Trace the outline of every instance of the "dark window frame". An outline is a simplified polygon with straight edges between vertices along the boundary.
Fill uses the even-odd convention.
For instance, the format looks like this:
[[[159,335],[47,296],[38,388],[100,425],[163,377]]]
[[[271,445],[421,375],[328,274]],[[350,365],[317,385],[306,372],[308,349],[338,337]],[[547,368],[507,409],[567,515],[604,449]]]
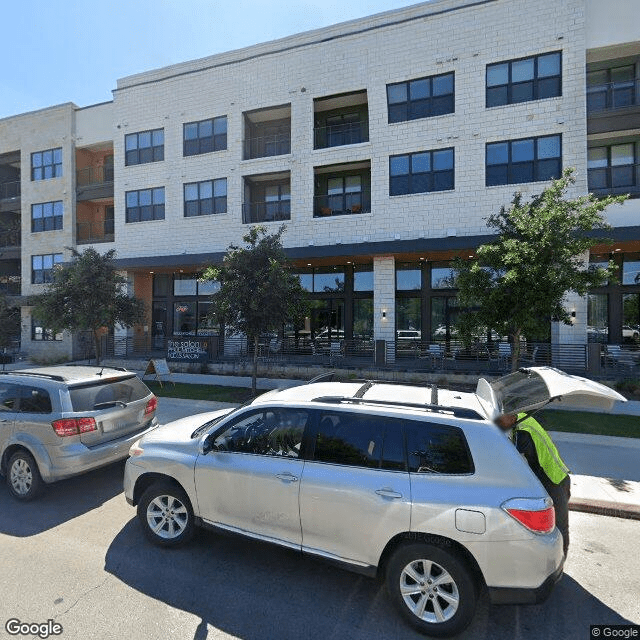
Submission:
[[[56,147],[31,153],[31,181],[39,181],[63,177],[62,164],[62,147]],[[49,153],[51,154],[51,162],[45,163],[44,156]],[[34,162],[39,156],[40,162],[37,166]],[[57,152],[59,152],[59,162],[55,160]],[[49,168],[51,175],[46,175]]]
[[[604,187],[594,188],[593,190],[600,193],[607,192],[612,194],[627,193],[632,190],[634,196],[638,198],[638,193],[640,186],[640,151],[638,143],[635,141],[594,145],[588,148],[588,152],[594,149],[606,149],[607,159],[607,165],[604,167],[589,167],[589,159],[587,163],[588,187],[590,191],[592,190],[591,177],[592,172],[605,172],[607,185]],[[616,165],[612,164],[612,148],[627,145],[632,145],[633,149],[633,160],[632,164]],[[633,185],[613,186],[613,173],[616,168],[620,169],[627,168],[631,168],[633,179]]]
[[[455,190],[455,147],[446,147],[389,156],[389,197],[430,193]],[[451,169],[439,170],[434,170],[433,165],[434,154],[440,152],[451,152],[452,164]],[[392,162],[394,159],[407,157],[409,162],[409,170],[407,174],[392,175]],[[414,156],[429,154],[429,171],[413,171],[413,166]],[[437,176],[443,176],[446,174],[451,174],[451,187],[447,186],[443,188],[434,188],[435,182]],[[400,183],[400,179],[406,179],[407,183],[406,190],[393,186],[395,180],[396,184]],[[422,181],[428,185],[426,189],[421,187],[418,181]],[[416,185],[414,189],[414,182]]]
[[[162,161],[164,160],[164,145],[165,141],[164,134],[164,128],[157,128],[137,132],[125,135],[125,145],[124,149],[125,159],[125,166],[132,166]],[[140,147],[140,137],[147,134],[150,136],[150,146]],[[162,144],[156,145],[153,144],[154,135],[162,131]],[[135,148],[128,149],[128,141],[135,138]],[[151,154],[147,159],[143,154]]]
[[[545,135],[514,139],[489,142],[485,144],[485,186],[488,187],[541,182],[559,178],[562,174],[563,146],[562,133],[554,133]],[[534,151],[534,155],[532,160],[516,162],[512,162],[512,148],[514,143],[526,142],[532,140]],[[555,138],[559,138],[559,155],[552,158],[538,158],[538,141],[547,138]],[[488,163],[489,148],[493,145],[508,144],[508,157],[506,163]],[[540,168],[540,163],[554,161],[559,163],[557,172],[552,177],[541,177]],[[514,177],[515,169],[519,166],[532,164],[532,180],[522,180]],[[489,167],[499,167],[506,168],[507,181],[498,181],[490,180],[489,175]]]
[[[31,232],[36,233],[63,229],[63,222],[64,208],[62,200],[37,203],[31,204]],[[35,209],[40,206],[42,210],[42,215],[36,218],[34,215]],[[45,207],[51,204],[51,215],[45,215]],[[59,214],[55,214],[56,206],[59,204],[63,211]]]
[[[227,142],[228,128],[227,115],[195,121],[183,123],[183,156],[186,157],[227,150]],[[223,120],[225,121],[224,134],[215,134],[215,128],[216,122]],[[211,136],[201,136],[200,131],[201,127],[209,122],[211,129]],[[187,127],[197,127],[197,137],[186,139]]]
[[[183,188],[183,213],[184,217],[197,217],[211,215],[218,215],[227,213],[227,177],[194,182],[184,183]],[[187,188],[195,186],[198,189],[198,199],[194,200],[187,200],[186,194]],[[215,196],[215,182],[225,182],[225,196]],[[211,184],[211,198],[202,198],[201,193],[202,187],[207,184]],[[193,203],[195,207],[195,212],[189,212],[189,207],[188,203]],[[205,203],[210,200],[210,211],[205,204]]]
[[[45,415],[49,415],[54,412],[51,399],[51,394],[44,388],[22,384],[18,386],[18,391],[16,395],[17,407],[17,412],[22,414]],[[42,400],[45,400],[49,404],[40,410],[29,411],[23,408],[24,400],[28,398],[28,391],[31,396],[35,392],[40,395]]]
[[[31,284],[44,284],[52,282],[52,273],[57,264],[61,264],[63,261],[63,253],[57,253],[53,254],[33,254],[31,257]],[[39,269],[34,268],[34,258],[41,258],[43,263],[43,267]],[[45,269],[44,266],[44,260],[47,256],[52,258],[52,267]]]
[[[166,200],[165,187],[153,187],[125,192],[125,221],[128,225],[130,223],[160,221],[165,219],[165,204]],[[140,194],[147,191],[151,192],[151,203],[147,205],[140,205]],[[129,194],[137,194],[138,205],[134,206],[128,206]],[[155,193],[161,190],[163,195],[162,202],[154,202]],[[149,210],[152,216],[147,215]]]
[[[485,74],[485,104],[486,108],[491,108],[551,98],[561,97],[563,89],[562,76],[562,50],[557,50],[491,63],[486,65]],[[539,58],[556,54],[560,55],[559,68],[559,73],[549,76],[538,77]],[[534,66],[533,79],[517,82],[513,82],[513,64],[523,61],[533,59]],[[508,64],[508,80],[506,84],[495,85],[491,86],[488,85],[488,76],[490,68],[499,66]],[[514,100],[514,87],[525,85],[531,83],[532,85],[532,97],[524,100]],[[558,82],[558,93],[553,95],[546,95],[540,96],[540,85],[545,81],[554,80],[556,78]],[[506,88],[506,101],[494,103],[490,103],[490,94]]]
[[[436,74],[394,83],[390,83],[386,85],[388,124],[392,124],[455,113],[455,70],[444,73]],[[451,75],[452,92],[436,96],[433,95],[433,81]],[[411,99],[411,85],[420,82],[429,82],[429,97]],[[389,93],[390,88],[401,86],[405,85],[406,101],[390,102]],[[445,99],[451,101],[451,106],[442,110],[434,110],[434,98],[444,103]],[[418,110],[418,103],[426,103],[423,111]],[[404,115],[391,115],[395,111],[400,111],[404,109]]]

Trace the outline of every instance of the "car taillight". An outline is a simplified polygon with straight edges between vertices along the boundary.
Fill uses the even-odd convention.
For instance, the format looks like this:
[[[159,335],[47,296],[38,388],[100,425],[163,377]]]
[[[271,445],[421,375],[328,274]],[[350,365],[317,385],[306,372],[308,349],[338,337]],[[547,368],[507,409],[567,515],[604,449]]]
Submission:
[[[158,402],[158,400],[156,396],[152,396],[152,397],[147,403],[145,409],[144,415],[146,416],[155,412],[157,408]]]
[[[63,437],[71,436],[98,430],[95,419],[92,417],[84,417],[82,418],[74,418],[60,419],[52,422],[52,427],[58,436]]]
[[[544,499],[525,499],[521,498],[508,501],[501,506],[506,512],[526,528],[535,533],[546,534],[554,530],[555,526],[555,510],[552,502],[550,498]]]

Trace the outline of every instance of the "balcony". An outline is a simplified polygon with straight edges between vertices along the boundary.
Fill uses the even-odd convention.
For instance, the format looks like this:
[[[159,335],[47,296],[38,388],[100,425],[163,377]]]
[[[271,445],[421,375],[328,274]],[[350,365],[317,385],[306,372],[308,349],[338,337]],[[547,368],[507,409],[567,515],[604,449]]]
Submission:
[[[0,294],[8,295],[13,296],[17,296],[21,295],[21,279],[19,275],[15,275],[13,276],[0,276]]]
[[[370,161],[366,161],[319,167],[315,167],[315,189],[313,215],[318,218],[347,215],[351,215],[371,212],[371,182]]]
[[[12,200],[20,197],[21,193],[21,185],[20,181],[13,181],[9,182],[0,183],[0,200]]]
[[[621,109],[636,106],[640,104],[640,80],[629,80],[624,82],[611,82],[594,85],[589,86],[587,90],[587,108],[589,115],[599,112]]]
[[[114,182],[114,170],[113,166],[100,166],[98,167],[88,167],[80,169],[76,172],[76,181],[77,187],[84,187],[101,185]]]
[[[245,141],[244,159],[253,159],[274,156],[289,154],[291,151],[291,137],[289,133],[276,133],[268,135],[248,138]]]
[[[244,189],[243,220],[244,224],[289,220],[291,216],[290,195],[290,172],[283,172],[245,176],[244,181]]]
[[[357,144],[369,141],[368,111],[367,91],[359,91],[314,99],[314,149],[320,149]]]
[[[290,105],[285,105],[244,113],[244,122],[245,135],[244,144],[244,160],[284,155],[291,153],[291,110]]]
[[[290,200],[276,200],[278,201],[252,202],[243,204],[243,224],[249,224],[265,222],[280,221],[290,220]]]
[[[356,144],[369,141],[369,136],[368,121],[365,119],[354,118],[345,120],[341,122],[314,128],[314,149],[321,149]]]
[[[330,195],[322,195],[314,197],[314,217],[325,217],[343,215],[350,215],[371,212],[370,195],[362,192],[355,192]]]
[[[600,196],[630,194],[631,198],[636,198],[640,197],[640,164],[626,164],[628,165],[611,166],[596,168],[592,168],[588,170],[588,187],[590,192]]]
[[[94,244],[99,243],[114,242],[115,238],[114,231],[114,220],[107,220],[96,222],[76,222],[76,242],[78,245],[83,244]]]
[[[6,229],[0,229],[0,249],[7,248],[17,248],[21,246],[21,230],[18,226],[18,228]]]

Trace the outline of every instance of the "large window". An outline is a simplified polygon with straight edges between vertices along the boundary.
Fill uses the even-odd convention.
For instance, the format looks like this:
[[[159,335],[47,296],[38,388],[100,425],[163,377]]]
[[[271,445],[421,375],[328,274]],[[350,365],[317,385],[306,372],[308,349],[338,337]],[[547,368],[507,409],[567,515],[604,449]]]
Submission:
[[[353,338],[358,339],[367,340],[373,338],[373,299],[369,298],[365,299],[355,299],[353,302]]]
[[[453,148],[390,156],[390,183],[389,192],[391,196],[449,190],[454,189],[454,152]]]
[[[622,295],[623,303],[623,317],[622,336],[623,342],[630,343],[638,343],[640,340],[640,294],[636,293],[628,293]]]
[[[31,210],[32,214],[31,219],[31,228],[32,232],[38,232],[55,230],[59,230],[63,228],[63,205],[62,201],[55,201],[45,203],[33,204]]]
[[[184,216],[189,217],[225,213],[227,210],[227,181],[225,177],[221,179],[204,181],[195,183],[189,183],[184,185]]]
[[[398,297],[396,300],[396,332],[421,332],[421,298],[417,297]],[[406,335],[400,335],[397,337],[406,338]]]
[[[396,266],[396,289],[399,291],[403,291],[420,290],[422,285],[422,273],[420,265],[412,263],[398,263]]]
[[[41,322],[32,317],[32,324],[31,339],[34,341],[63,341],[63,333],[56,333],[52,330],[43,326]]]
[[[637,191],[640,186],[636,144],[631,142],[623,144],[595,147],[588,149],[588,183],[590,191],[597,192],[616,192],[620,193],[632,191]]]
[[[160,161],[164,160],[164,129],[156,129],[125,135],[125,163],[127,166]]]
[[[561,71],[561,52],[555,52],[536,56],[487,65],[486,72],[486,106],[491,107],[534,100],[560,96],[562,92]]]
[[[373,291],[374,286],[373,275],[373,265],[354,265],[354,291],[361,292]]]
[[[405,428],[410,472],[415,473],[440,474],[473,474],[474,466],[466,439],[461,429],[452,426],[414,421],[407,421]]]
[[[451,113],[455,111],[454,86],[454,72],[440,75],[433,76],[387,85],[388,115],[388,122],[393,123]]]
[[[319,267],[314,270],[313,287],[313,291],[318,293],[337,292],[344,292],[345,284],[345,276],[343,268],[331,267]]]
[[[63,254],[46,254],[42,255],[32,255],[32,284],[41,284],[48,283],[52,281],[53,270],[56,265],[63,262]]]
[[[431,269],[431,289],[448,289],[455,288],[455,275],[451,267],[448,263],[433,263]]]
[[[592,112],[622,108],[635,105],[640,102],[639,87],[636,78],[636,68],[634,64],[589,71],[587,75],[587,109]]]
[[[550,135],[541,137],[491,143],[486,144],[486,185],[490,186],[531,182],[549,180],[559,178],[562,170],[561,151],[561,135]]]
[[[31,181],[37,181],[62,177],[62,148],[56,148],[37,152],[31,154]]]
[[[188,156],[202,154],[227,149],[227,117],[224,116],[197,122],[186,123],[183,127],[183,155]]]
[[[600,342],[604,343],[608,342],[608,294],[589,294],[587,298],[587,337],[589,342]]]
[[[163,220],[165,216],[165,191],[164,187],[154,188],[135,191],[130,191],[126,193],[126,223],[151,221],[154,220]]]

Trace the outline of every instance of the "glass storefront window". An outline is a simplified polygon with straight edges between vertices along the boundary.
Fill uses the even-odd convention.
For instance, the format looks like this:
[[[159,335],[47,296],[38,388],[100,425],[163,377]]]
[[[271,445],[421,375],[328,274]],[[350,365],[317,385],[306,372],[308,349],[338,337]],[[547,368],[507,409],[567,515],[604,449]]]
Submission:
[[[420,266],[413,263],[401,263],[396,266],[396,290],[400,291],[415,290],[420,290],[422,285],[422,278]]]
[[[589,294],[587,300],[587,336],[589,342],[600,342],[604,343],[608,342],[608,294]]]
[[[220,290],[220,283],[216,281],[198,281],[198,285],[197,288],[199,296],[212,295],[216,293]]]
[[[170,278],[169,274],[155,274],[153,278],[153,293],[154,297],[167,297],[169,294]]]
[[[622,334],[623,342],[628,343],[638,343],[640,340],[640,293],[623,294],[623,319]]]
[[[455,288],[454,281],[454,274],[448,263],[433,263],[431,270],[431,285],[432,289],[448,289]]]
[[[624,256],[624,259],[622,273],[622,285],[635,285],[640,284],[640,256],[637,254],[629,254]]]
[[[194,274],[176,274],[174,281],[174,296],[186,296],[197,295],[197,280]]]
[[[594,255],[596,254],[590,256],[589,265],[590,268],[609,268],[609,259],[607,255]],[[602,286],[606,286],[610,282],[606,281]]]
[[[328,267],[320,267],[314,270],[314,278],[313,291],[317,293],[332,292],[344,292],[345,280],[344,271],[338,268]]]
[[[373,269],[372,265],[356,265],[354,268],[354,291],[373,291]]]
[[[212,303],[208,302],[198,302],[198,311],[197,334],[200,336],[208,336],[219,335],[220,332],[218,324],[208,316],[211,310]]]
[[[313,292],[313,275],[312,271],[307,273],[299,273],[297,274],[300,281],[301,287],[305,290],[309,292]]]
[[[396,333],[409,331],[416,332],[421,332],[421,298],[396,298]]]
[[[373,336],[373,299],[355,299],[353,305],[353,339],[371,339]]]
[[[177,336],[188,335],[195,335],[196,327],[196,302],[174,302],[174,311],[173,334]]]
[[[431,298],[431,336],[432,340],[444,340],[448,337],[456,338],[457,332],[455,325],[458,310],[456,297],[447,297],[439,296]]]

